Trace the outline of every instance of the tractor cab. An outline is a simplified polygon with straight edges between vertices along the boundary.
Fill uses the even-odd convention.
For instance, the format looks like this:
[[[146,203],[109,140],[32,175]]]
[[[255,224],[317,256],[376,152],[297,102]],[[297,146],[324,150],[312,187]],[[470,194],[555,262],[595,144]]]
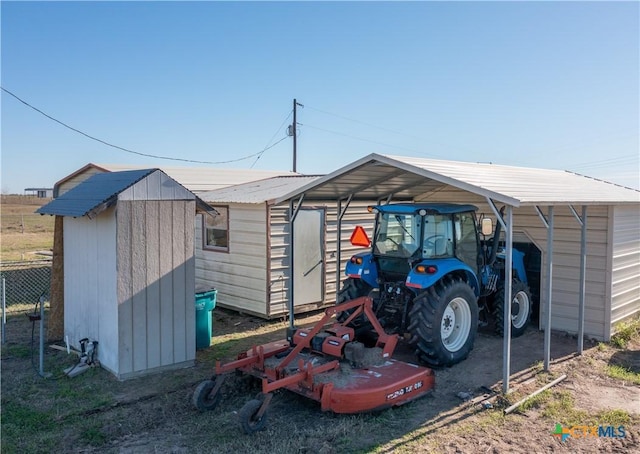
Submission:
[[[369,207],[370,211],[376,214],[376,226],[372,246],[372,254],[378,265],[380,274],[394,275],[403,281],[416,264],[425,261],[432,262],[441,259],[449,259],[458,258],[476,271],[478,265],[477,260],[479,243],[476,230],[475,205],[432,204],[390,204]]]

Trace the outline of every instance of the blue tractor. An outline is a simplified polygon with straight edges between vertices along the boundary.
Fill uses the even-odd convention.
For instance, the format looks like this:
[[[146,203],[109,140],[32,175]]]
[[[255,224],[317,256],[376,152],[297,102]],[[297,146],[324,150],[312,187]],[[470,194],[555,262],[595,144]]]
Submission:
[[[500,223],[496,223],[495,233],[490,218],[482,218],[483,231],[479,231],[475,205],[427,203],[401,203],[373,206],[368,209],[376,215],[374,234],[372,243],[361,227],[357,227],[352,236],[352,244],[371,247],[370,251],[357,254],[350,258],[345,269],[346,278],[337,298],[337,305],[363,295],[373,297],[376,315],[387,332],[401,335],[416,348],[416,354],[422,362],[435,367],[450,366],[464,360],[472,349],[478,325],[493,323],[498,334],[503,335],[504,311],[505,252],[500,246]],[[531,295],[528,287],[522,252],[513,249],[511,331],[513,338],[524,333],[531,316]],[[353,322],[357,331],[365,335],[368,330],[365,321],[357,319]]]

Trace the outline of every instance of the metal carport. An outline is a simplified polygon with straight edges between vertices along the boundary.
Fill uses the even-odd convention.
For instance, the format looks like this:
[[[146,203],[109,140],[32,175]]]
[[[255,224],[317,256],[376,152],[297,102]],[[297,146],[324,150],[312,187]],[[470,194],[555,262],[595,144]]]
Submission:
[[[341,231],[341,220],[353,200],[376,200],[385,203],[429,198],[448,188],[455,188],[484,198],[506,232],[506,297],[503,354],[503,392],[509,391],[511,337],[510,313],[511,295],[511,253],[513,241],[513,208],[529,206],[534,208],[547,231],[547,278],[544,293],[548,298],[545,322],[544,369],[549,371],[550,355],[551,307],[554,228],[554,206],[568,206],[581,227],[580,276],[578,330],[578,353],[582,354],[584,327],[585,291],[587,207],[593,205],[640,204],[639,191],[566,171],[526,168],[479,163],[448,161],[375,154],[371,154],[279,198],[275,203],[289,202],[290,223],[294,223],[297,212],[305,201],[336,200],[338,212],[338,236]],[[496,204],[504,204],[507,208],[504,220],[499,213]],[[293,282],[289,288],[289,303],[293,308]],[[291,258],[293,262],[293,228],[290,232]],[[338,240],[337,263],[341,263],[340,244]],[[581,214],[573,207],[581,205]],[[341,271],[338,265],[338,283]],[[546,207],[546,214],[541,207]]]

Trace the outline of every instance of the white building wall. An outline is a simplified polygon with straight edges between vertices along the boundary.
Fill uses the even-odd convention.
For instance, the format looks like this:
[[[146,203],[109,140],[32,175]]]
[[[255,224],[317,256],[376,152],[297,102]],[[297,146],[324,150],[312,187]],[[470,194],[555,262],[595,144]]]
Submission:
[[[266,204],[229,204],[229,248],[228,252],[203,249],[203,224],[202,215],[197,215],[195,227],[196,261],[195,271],[196,275],[196,284],[217,288],[217,305],[260,316],[267,316],[267,250],[269,242],[266,223]]]
[[[64,217],[64,281],[65,293],[64,332],[71,345],[80,348],[79,340],[86,337],[99,341],[98,357],[102,365],[109,370],[116,371],[118,366],[118,353],[116,275],[116,225],[114,209],[109,209],[94,219]]]
[[[615,334],[615,324],[631,316],[640,312],[640,204],[634,205],[621,205],[612,207],[613,214],[612,249],[611,303],[611,334]]]

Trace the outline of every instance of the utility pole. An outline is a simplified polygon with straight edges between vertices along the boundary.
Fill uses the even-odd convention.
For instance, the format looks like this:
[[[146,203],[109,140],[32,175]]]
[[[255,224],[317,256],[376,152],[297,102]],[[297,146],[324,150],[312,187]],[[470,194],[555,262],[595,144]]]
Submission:
[[[297,106],[304,107],[302,104],[298,103],[294,97],[293,102],[293,123],[289,127],[288,131],[288,135],[293,136],[293,166],[292,171],[295,172],[297,171]]]

